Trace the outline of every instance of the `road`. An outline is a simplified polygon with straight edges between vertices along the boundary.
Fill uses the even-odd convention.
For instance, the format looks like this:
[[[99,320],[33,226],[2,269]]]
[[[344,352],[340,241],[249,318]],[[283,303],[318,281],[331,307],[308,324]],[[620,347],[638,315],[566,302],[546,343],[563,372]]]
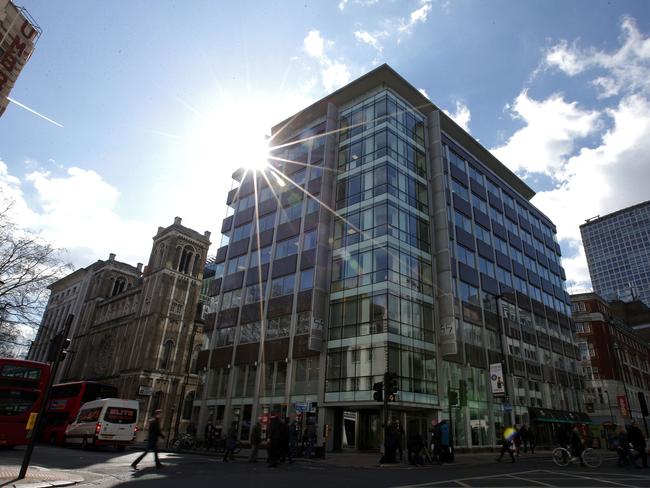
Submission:
[[[141,462],[139,471],[133,473],[129,466],[138,454],[135,450],[119,453],[112,451],[88,451],[42,446],[37,446],[33,458],[33,464],[47,468],[71,470],[84,477],[85,482],[76,486],[95,487],[179,487],[195,488],[219,485],[239,488],[258,487],[263,484],[266,488],[283,488],[290,486],[307,485],[311,488],[335,488],[342,483],[353,485],[357,488],[503,487],[528,486],[555,487],[650,487],[650,470],[617,469],[611,453],[604,453],[607,457],[602,466],[595,470],[578,466],[557,469],[546,452],[520,459],[517,463],[495,463],[493,454],[459,455],[457,463],[442,466],[412,467],[406,465],[385,467],[371,466],[368,455],[361,455],[366,461],[366,467],[352,466],[356,454],[347,454],[342,465],[342,457],[333,455],[326,461],[300,462],[271,469],[263,461],[253,465],[241,459],[225,464],[218,458],[201,455],[166,453],[162,455],[166,468],[156,471],[151,454]],[[0,464],[19,464],[23,453],[20,449],[0,452]]]

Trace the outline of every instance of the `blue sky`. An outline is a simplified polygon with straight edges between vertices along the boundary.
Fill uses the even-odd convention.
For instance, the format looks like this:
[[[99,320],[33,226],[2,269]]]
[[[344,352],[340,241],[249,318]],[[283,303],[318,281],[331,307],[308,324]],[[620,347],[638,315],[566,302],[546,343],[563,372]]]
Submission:
[[[650,179],[650,3],[590,1],[340,0],[317,2],[114,1],[72,1],[20,0],[44,30],[35,52],[20,76],[10,97],[63,124],[62,129],[12,104],[0,120],[0,191],[14,200],[17,219],[69,250],[72,263],[81,267],[114,251],[125,262],[146,261],[156,226],[170,224],[177,214],[192,228],[212,231],[215,252],[231,170],[245,155],[248,140],[261,139],[271,125],[385,61],[450,114],[539,192],[533,202],[557,223],[572,291],[590,286],[577,226],[587,218],[648,199],[647,183]]]

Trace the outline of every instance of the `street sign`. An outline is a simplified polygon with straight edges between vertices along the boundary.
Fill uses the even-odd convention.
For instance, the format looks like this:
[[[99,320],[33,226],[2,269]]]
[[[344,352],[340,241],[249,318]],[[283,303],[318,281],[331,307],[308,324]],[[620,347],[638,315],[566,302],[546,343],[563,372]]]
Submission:
[[[508,403],[504,403],[503,406],[503,411],[506,412],[511,412],[513,411],[513,407],[512,404]]]
[[[295,410],[300,413],[304,413],[309,411],[311,408],[311,402],[296,402],[295,405]]]
[[[629,418],[630,416],[630,411],[629,406],[626,395],[619,395],[621,396],[617,396],[617,401],[620,411],[622,417],[625,418]]]
[[[38,417],[38,413],[31,413],[28,420],[26,427],[26,430],[33,430],[34,427],[37,419]]]
[[[151,386],[139,385],[138,395],[145,396],[151,396],[153,392],[153,388]]]

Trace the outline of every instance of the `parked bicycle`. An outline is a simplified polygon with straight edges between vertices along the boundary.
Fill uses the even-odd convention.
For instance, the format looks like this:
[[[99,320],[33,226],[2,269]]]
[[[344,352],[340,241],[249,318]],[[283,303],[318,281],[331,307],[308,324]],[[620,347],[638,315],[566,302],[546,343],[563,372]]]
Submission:
[[[557,466],[564,467],[574,462],[582,460],[582,463],[591,468],[598,468],[602,463],[602,459],[600,454],[596,450],[589,448],[583,450],[580,457],[573,456],[573,455],[569,449],[565,447],[558,447],[552,451],[552,459]]]
[[[172,440],[171,445],[171,449],[175,451],[190,450],[198,447],[197,442],[193,436],[189,434],[180,434],[180,436]]]

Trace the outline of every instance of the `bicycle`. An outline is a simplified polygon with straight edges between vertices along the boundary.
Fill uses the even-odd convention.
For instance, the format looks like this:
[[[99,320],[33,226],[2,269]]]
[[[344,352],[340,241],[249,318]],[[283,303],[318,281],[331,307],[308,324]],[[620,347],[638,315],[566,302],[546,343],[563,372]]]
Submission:
[[[564,447],[558,447],[552,451],[552,458],[555,464],[560,467],[564,467],[580,459],[574,456],[568,448]],[[581,458],[582,462],[587,466],[591,468],[598,468],[602,463],[602,459],[599,453],[590,447],[582,451]]]
[[[196,446],[196,442],[193,436],[189,434],[181,434],[180,437],[176,438],[172,441],[171,446],[172,450],[179,452],[183,450],[190,450]]]

